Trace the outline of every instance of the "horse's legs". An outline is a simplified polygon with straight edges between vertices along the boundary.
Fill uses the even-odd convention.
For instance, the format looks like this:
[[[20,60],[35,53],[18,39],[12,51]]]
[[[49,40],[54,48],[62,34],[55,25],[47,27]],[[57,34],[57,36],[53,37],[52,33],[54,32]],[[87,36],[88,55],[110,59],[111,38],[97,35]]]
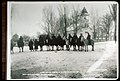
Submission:
[[[21,52],[20,46],[19,48],[19,52]]]
[[[71,43],[69,46],[69,51],[72,46]]]
[[[75,52],[76,50],[76,44],[75,46]]]
[[[50,45],[48,45],[48,51],[50,51]]]
[[[52,51],[54,51],[54,46],[52,46]]]
[[[85,53],[86,51],[86,44],[85,46]]]
[[[73,51],[75,51],[75,45],[73,45]]]
[[[82,51],[82,46],[80,46],[80,51]]]
[[[94,45],[92,45],[92,51],[94,51]]]
[[[11,51],[14,53],[14,50]]]
[[[58,47],[58,46],[56,46],[57,50],[56,48],[57,52],[59,50]]]
[[[47,46],[47,52],[49,50],[49,46]]]
[[[85,46],[81,46],[81,51],[83,51],[84,47]]]
[[[78,46],[78,50],[80,51],[80,46]]]
[[[39,46],[40,48],[40,52],[41,50],[41,46]]]
[[[88,44],[87,46],[87,52],[88,50]]]
[[[48,46],[46,44],[47,50],[48,52]]]
[[[64,44],[62,47],[62,50],[64,50]]]
[[[40,44],[40,51],[42,51],[42,46]]]
[[[22,48],[22,53],[23,51],[23,46]]]
[[[43,51],[43,46],[41,46],[41,51]]]
[[[51,46],[49,44],[49,52],[51,50]]]
[[[89,51],[88,50],[88,45],[85,45],[85,52]]]

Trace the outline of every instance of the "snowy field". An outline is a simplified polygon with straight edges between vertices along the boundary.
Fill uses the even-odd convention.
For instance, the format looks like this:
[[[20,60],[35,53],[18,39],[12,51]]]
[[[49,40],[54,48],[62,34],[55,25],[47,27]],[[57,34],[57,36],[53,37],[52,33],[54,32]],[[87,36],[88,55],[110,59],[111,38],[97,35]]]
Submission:
[[[52,78],[65,78],[63,79],[70,78],[81,78],[95,77],[93,74],[95,74],[93,73],[99,69],[99,71],[105,71],[102,69],[106,69],[107,67],[105,64],[104,66],[104,62],[109,61],[110,64],[106,64],[109,65],[113,66],[112,65],[116,66],[117,64],[117,50],[118,44],[116,44],[112,41],[108,42],[101,42],[95,43],[95,51],[91,51],[92,47],[90,46],[89,45],[89,50],[88,52],[82,51],[72,51],[72,47],[70,51],[62,50],[64,51],[56,51],[58,52],[52,51],[46,51],[46,47],[44,45],[44,51],[39,51],[30,52],[28,47],[25,47],[24,49],[25,51],[20,53],[17,47],[14,48],[14,54],[11,54],[11,73],[12,73],[11,77],[14,79],[35,79]]]

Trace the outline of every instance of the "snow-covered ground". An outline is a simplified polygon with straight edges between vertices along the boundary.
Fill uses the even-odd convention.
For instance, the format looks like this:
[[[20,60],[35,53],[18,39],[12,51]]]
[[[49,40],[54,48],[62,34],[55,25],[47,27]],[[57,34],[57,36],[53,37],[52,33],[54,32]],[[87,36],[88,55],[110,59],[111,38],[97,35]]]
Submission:
[[[82,75],[77,78],[83,77],[81,78],[83,78],[91,76],[93,77],[95,77],[90,74],[94,72],[95,71],[97,71],[99,67],[103,67],[101,65],[106,61],[111,58],[112,58],[112,61],[109,60],[110,64],[108,65],[117,65],[117,45],[119,44],[116,44],[112,41],[108,42],[103,42],[95,43],[95,51],[91,51],[92,46],[89,46],[89,50],[88,52],[82,51],[72,51],[72,47],[70,52],[65,50],[63,51],[46,51],[46,48],[44,45],[44,49],[45,51],[39,51],[30,52],[28,47],[25,47],[24,50],[26,51],[19,53],[17,47],[14,48],[15,53],[13,54],[11,54],[11,66],[12,78],[16,78],[19,79],[24,78],[22,79],[28,78],[26,79],[31,78],[39,79],[44,78],[51,78],[49,77],[56,78],[71,78],[71,75],[69,74],[75,73],[79,73]],[[102,70],[98,70],[101,71],[105,68],[106,68],[104,64],[103,66],[105,67],[100,69]]]

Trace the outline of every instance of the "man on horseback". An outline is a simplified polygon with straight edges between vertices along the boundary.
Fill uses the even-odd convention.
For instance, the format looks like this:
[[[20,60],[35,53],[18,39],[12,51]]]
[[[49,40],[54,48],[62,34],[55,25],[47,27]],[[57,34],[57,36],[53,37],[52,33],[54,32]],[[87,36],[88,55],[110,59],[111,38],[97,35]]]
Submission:
[[[81,33],[77,41],[78,49],[80,51],[83,51],[82,50],[84,48],[82,48],[84,45],[84,38],[82,34],[83,33]],[[81,46],[81,50],[80,49],[80,45]]]
[[[43,44],[41,44],[36,38],[34,42],[34,48],[36,52],[38,50],[38,46],[40,43],[40,47],[41,51],[40,49],[41,52],[43,49]],[[40,38],[40,40],[41,40],[41,39]]]
[[[87,31],[88,35],[87,38],[90,46],[91,42],[91,36]]]
[[[74,35],[72,39],[73,51],[76,51],[77,40],[78,38],[75,32]]]
[[[28,44],[29,48],[29,50],[34,51],[33,48],[33,43],[32,39],[31,39]]]
[[[23,41],[23,37],[21,35],[17,43],[17,44],[19,48],[19,52],[21,52],[20,46],[22,48],[22,52],[23,52],[24,42]]]
[[[71,45],[72,39],[71,33],[70,35],[69,33],[68,40],[71,48],[72,43]]]
[[[59,46],[61,46],[62,39],[59,33],[58,36],[56,38],[56,46],[58,52],[59,50]]]
[[[49,33],[46,37],[45,42],[47,46],[47,51],[51,50],[50,49],[49,45],[50,47],[50,38]]]
[[[54,34],[52,34],[52,42],[51,40],[52,44],[52,51],[54,51],[54,46],[56,43],[55,44],[56,41],[55,40],[56,38]]]
[[[40,34],[39,39],[40,51],[43,51],[44,40],[42,36]],[[36,46],[37,46],[37,45],[36,44]]]

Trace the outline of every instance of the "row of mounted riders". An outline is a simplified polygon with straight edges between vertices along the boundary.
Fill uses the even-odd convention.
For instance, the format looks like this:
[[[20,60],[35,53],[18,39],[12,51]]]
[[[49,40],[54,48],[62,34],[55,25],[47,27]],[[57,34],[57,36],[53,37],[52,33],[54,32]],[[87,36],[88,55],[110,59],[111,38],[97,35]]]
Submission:
[[[56,50],[58,51],[60,50],[64,50],[64,45],[66,45],[66,50],[67,50],[69,51],[72,45],[73,47],[73,51],[77,51],[76,46],[78,46],[78,50],[80,51],[84,50],[84,45],[85,47],[85,51],[88,51],[88,47],[86,48],[87,45],[92,45],[92,50],[93,52],[94,50],[94,44],[93,45],[92,42],[93,41],[93,44],[94,42],[90,37],[90,36],[89,32],[88,35],[86,39],[88,41],[85,41],[85,39],[83,35],[81,33],[79,37],[78,38],[76,34],[73,35],[73,37],[69,34],[68,38],[66,39],[61,37],[60,34],[56,37],[55,35],[54,37],[54,34],[50,37],[48,34],[45,39],[40,35],[39,40],[39,42],[36,38],[34,41],[31,39],[28,44],[29,48],[29,50],[34,51],[34,50],[36,51],[38,50],[38,46],[40,46],[40,51],[44,50],[43,49],[43,46],[46,45],[47,47],[47,51],[54,51],[54,46],[56,46]],[[19,48],[19,52],[23,51],[24,44],[22,36],[20,36],[19,41],[18,39],[17,45]],[[11,51],[13,51],[13,46],[11,41]]]

